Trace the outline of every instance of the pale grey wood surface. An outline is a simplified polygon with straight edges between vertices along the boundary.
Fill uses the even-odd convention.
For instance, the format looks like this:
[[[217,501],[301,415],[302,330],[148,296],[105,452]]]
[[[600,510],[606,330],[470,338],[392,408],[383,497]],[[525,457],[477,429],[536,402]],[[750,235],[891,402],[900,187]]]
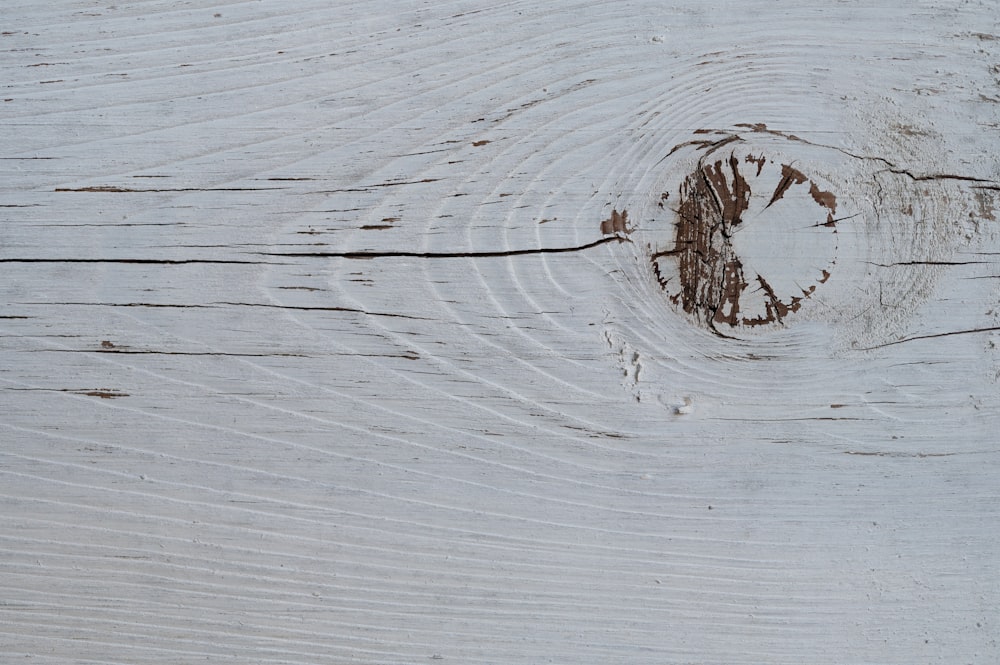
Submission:
[[[998,444],[1000,26],[995,2],[318,2],[9,2],[3,3],[0,54],[0,661],[46,663],[831,663],[995,663],[1000,657],[1000,448]],[[737,155],[751,188],[736,234],[714,237],[741,258],[746,317],[794,294],[801,308],[765,325],[729,324],[682,308],[677,222],[686,179]],[[783,166],[804,176],[780,181]]]

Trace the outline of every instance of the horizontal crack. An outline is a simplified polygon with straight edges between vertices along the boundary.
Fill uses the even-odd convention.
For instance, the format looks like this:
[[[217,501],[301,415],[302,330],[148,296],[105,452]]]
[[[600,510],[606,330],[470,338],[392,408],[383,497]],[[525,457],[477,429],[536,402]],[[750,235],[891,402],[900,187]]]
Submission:
[[[302,358],[311,357],[304,354],[290,353],[242,353],[220,352],[195,352],[173,351],[139,350],[135,350],[116,348],[103,348],[99,349],[46,349],[35,351],[36,352],[71,353],[93,353],[135,355],[161,355],[184,356],[225,357],[298,357]]]
[[[131,355],[150,355],[216,357],[257,358],[276,357],[310,358],[315,357],[306,354],[294,353],[247,353],[225,352],[195,352],[173,351],[139,350],[115,347],[109,348],[87,349],[41,349],[29,352],[78,353],[93,353]],[[413,351],[397,354],[362,353],[331,353],[323,355],[330,356],[353,357],[394,358],[410,360],[420,360],[420,355]]]
[[[165,308],[188,309],[211,309],[226,307],[268,308],[298,311],[321,311],[354,313],[372,316],[409,319],[414,320],[437,320],[432,318],[401,314],[382,312],[372,312],[356,308],[332,306],[297,306],[262,303],[227,302],[223,301],[201,304],[152,303],[138,302],[117,303],[83,302],[72,301],[66,302],[39,302],[23,301],[14,304],[25,306],[69,306],[123,308]],[[23,317],[0,316],[0,319],[15,318],[31,318]]]
[[[735,126],[745,128],[756,133],[763,133],[814,146],[834,150],[855,159],[881,162],[888,167],[886,171],[899,175],[904,175],[915,181],[942,180],[953,180],[969,182],[988,183],[994,186],[988,188],[995,188],[1000,189],[1000,184],[993,180],[953,174],[928,174],[918,175],[907,169],[901,168],[891,161],[883,157],[858,154],[839,146],[831,145],[810,141],[794,135],[775,130],[768,129],[764,124],[753,125],[745,123],[740,123]]]
[[[151,303],[111,303],[70,301],[64,302],[43,302],[21,301],[14,304],[26,306],[43,306],[47,307],[58,306],[77,306],[100,307],[130,307],[153,308],[182,308],[186,309],[203,308],[210,308],[210,305],[201,305],[195,304],[187,305],[183,304]]]
[[[956,455],[956,453],[917,453],[891,452],[846,451],[843,453],[848,455],[865,456],[886,457],[909,458],[924,458],[947,457]]]
[[[7,388],[6,390],[14,391],[35,392],[55,392],[70,393],[83,396],[99,397],[103,399],[110,399],[130,396],[129,394],[115,390],[105,389],[60,389],[38,388]]]
[[[864,262],[870,265],[886,268],[892,267],[903,266],[928,265],[954,266],[963,265],[972,265],[991,264],[994,262],[980,261],[914,261],[898,262],[886,264],[871,262]]]
[[[904,175],[915,181],[948,180],[982,183],[995,183],[992,180],[968,176],[964,176],[952,174],[932,174],[916,175],[907,169],[891,168],[887,171],[899,175]]]
[[[380,183],[351,188],[328,190],[321,190],[314,193],[337,193],[364,192],[376,188],[383,188],[410,185],[437,182],[441,178],[426,178],[421,180],[409,181],[404,181]]]
[[[976,334],[1000,331],[1000,327],[986,327],[984,328],[979,328],[939,333],[912,336],[870,347],[857,347],[861,350],[867,351],[900,344],[913,341],[938,338],[961,335]]]
[[[287,189],[282,187],[242,187],[220,188],[199,188],[195,187],[175,188],[132,188],[116,186],[91,186],[78,188],[56,188],[52,191],[61,193],[70,192],[107,193],[143,193],[192,192],[198,191],[207,192],[229,192],[252,191],[265,191]]]
[[[259,265],[283,265],[278,263],[256,260],[193,259],[147,259],[125,258],[121,259],[99,258],[35,258],[9,257],[0,259],[0,263],[67,263],[90,264],[105,264],[109,263],[151,265],[218,264]]]
[[[526,249],[472,252],[426,252],[404,251],[364,251],[342,252],[302,252],[260,253],[264,256],[287,257],[365,259],[390,258],[396,257],[409,258],[445,259],[450,258],[486,258],[505,257],[540,254],[551,254],[576,252],[585,250],[612,242],[630,242],[627,238],[617,235],[600,238],[592,242],[577,246],[565,247],[550,247]]]
[[[354,308],[330,306],[295,306],[260,303],[216,302],[211,305],[219,305],[239,307],[256,307],[300,311],[317,311],[340,312],[355,313],[372,316],[409,319],[414,320],[436,320],[431,318],[400,314],[381,312],[372,312]]]

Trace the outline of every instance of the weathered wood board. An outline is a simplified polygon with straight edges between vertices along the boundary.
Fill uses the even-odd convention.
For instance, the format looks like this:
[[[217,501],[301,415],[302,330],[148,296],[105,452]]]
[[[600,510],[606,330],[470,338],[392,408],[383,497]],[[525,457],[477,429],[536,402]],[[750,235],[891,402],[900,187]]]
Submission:
[[[0,658],[11,663],[550,663],[986,664],[1000,660],[1000,236],[1000,16],[996,2],[569,2],[278,2],[6,0],[0,15]]]

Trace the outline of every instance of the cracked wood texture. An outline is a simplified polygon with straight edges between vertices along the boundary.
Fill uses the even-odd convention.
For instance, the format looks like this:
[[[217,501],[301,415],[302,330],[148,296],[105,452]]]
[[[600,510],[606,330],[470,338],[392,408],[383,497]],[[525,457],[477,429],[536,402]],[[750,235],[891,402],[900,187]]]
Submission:
[[[0,38],[0,502],[0,648],[4,662],[62,663],[501,664],[988,664],[1000,659],[1000,355],[1000,209],[1000,30],[994,1],[682,2],[367,2],[5,0]]]

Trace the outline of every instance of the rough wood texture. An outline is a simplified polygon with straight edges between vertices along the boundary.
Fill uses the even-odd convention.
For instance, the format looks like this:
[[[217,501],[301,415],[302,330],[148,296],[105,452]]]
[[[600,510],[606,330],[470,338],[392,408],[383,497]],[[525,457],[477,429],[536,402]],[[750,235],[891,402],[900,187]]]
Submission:
[[[997,663],[1000,631],[1000,298],[1000,36],[996,2],[418,2],[4,1],[0,122],[0,651],[9,663],[565,663],[830,664]]]

